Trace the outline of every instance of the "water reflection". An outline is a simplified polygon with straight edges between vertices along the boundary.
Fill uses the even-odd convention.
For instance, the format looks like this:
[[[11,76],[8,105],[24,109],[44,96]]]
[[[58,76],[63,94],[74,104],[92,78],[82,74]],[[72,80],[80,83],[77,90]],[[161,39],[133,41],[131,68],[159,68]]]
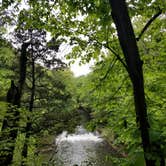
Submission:
[[[55,162],[54,162],[56,166],[111,166],[111,161],[107,157],[111,154],[111,150],[105,141],[101,138],[100,137],[98,133],[91,133],[86,131],[82,126],[78,126],[76,130],[75,134],[69,134],[68,136],[67,132],[63,132],[56,140],[56,142],[58,146],[58,151],[55,157]]]

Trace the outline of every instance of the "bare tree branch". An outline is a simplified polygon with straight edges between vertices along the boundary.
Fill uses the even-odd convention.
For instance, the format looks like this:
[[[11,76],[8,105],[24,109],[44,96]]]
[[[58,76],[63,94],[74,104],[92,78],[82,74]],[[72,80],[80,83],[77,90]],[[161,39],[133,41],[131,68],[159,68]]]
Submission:
[[[105,80],[110,72],[114,66],[117,60],[116,56],[112,61],[112,62],[108,68],[106,73],[105,73],[104,77],[103,77],[99,80],[101,81]]]
[[[160,8],[159,11],[148,21],[144,27],[139,35],[136,39],[138,42],[144,33],[152,23],[161,13],[162,15],[162,11]]]
[[[115,96],[119,91],[119,89],[120,91],[128,77],[128,74],[127,77],[126,75],[122,81],[121,85],[120,85],[109,99],[113,99]]]
[[[120,55],[116,53],[113,49],[114,48],[109,47],[108,45],[104,45],[107,49],[111,51],[122,64],[124,66],[127,71],[128,71],[128,67],[127,66],[123,60],[120,56]]]
[[[113,53],[119,61],[120,61],[127,71],[128,71],[128,67],[127,66],[123,60],[120,56],[120,55],[116,53],[114,49],[109,46],[107,45],[109,44],[104,44],[100,43],[97,39],[94,38],[94,39],[88,35],[89,38],[96,41],[98,45],[99,44],[101,46],[103,46]]]

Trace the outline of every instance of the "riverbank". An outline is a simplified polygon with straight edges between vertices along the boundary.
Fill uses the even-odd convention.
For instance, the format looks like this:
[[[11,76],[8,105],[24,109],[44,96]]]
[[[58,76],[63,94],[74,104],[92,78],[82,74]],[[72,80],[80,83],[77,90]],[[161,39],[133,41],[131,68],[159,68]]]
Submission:
[[[129,155],[124,151],[124,146],[122,145],[116,146],[118,145],[114,145],[115,137],[113,132],[110,128],[104,127],[106,128],[97,128],[97,130],[103,138],[108,144],[112,149],[113,151],[113,153],[116,157],[121,158],[125,158]]]
[[[82,127],[77,127],[74,133],[70,134],[71,133],[64,132],[59,135],[55,136],[53,135],[49,135],[45,137],[42,138],[39,143],[41,147],[38,147],[37,152],[42,164],[47,164],[47,165],[51,164],[54,165],[54,164],[58,158],[63,156],[63,160],[67,160],[67,154],[64,158],[63,154],[64,155],[63,150],[65,151],[64,152],[69,151],[71,151],[70,147],[71,148],[76,150],[71,152],[73,154],[75,153],[80,154],[84,152],[79,152],[80,149],[82,149],[88,145],[89,147],[88,146],[89,151],[93,154],[96,149],[94,149],[100,147],[98,148],[104,147],[106,148],[106,152],[102,152],[105,153],[105,157],[101,156],[106,159],[102,159],[104,160],[112,160],[120,158],[125,160],[128,155],[124,151],[124,149],[122,145],[118,146],[114,145],[115,138],[113,133],[112,132],[109,128],[97,128],[96,132],[90,132],[85,129]],[[73,157],[70,153],[70,159],[72,158],[76,161],[72,163],[79,162],[76,160],[80,157],[76,155]],[[91,144],[92,143],[94,145],[90,148]],[[101,155],[99,151],[99,153],[100,159]],[[92,142],[90,144],[89,145],[89,141]],[[84,145],[83,147],[79,145]]]

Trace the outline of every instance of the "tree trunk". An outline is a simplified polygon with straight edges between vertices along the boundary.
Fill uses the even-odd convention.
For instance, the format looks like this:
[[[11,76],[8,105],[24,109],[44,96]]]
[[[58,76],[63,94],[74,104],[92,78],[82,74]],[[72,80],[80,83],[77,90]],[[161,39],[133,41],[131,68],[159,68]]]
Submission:
[[[134,93],[134,98],[136,114],[136,120],[140,130],[141,134],[143,148],[144,152],[144,156],[146,163],[147,166],[155,166],[156,159],[151,159],[147,157],[147,154],[150,154],[152,158],[152,149],[150,141],[149,130],[149,125],[147,115],[146,101],[145,100],[144,87],[143,72],[142,67],[143,63],[140,58],[138,49],[135,36],[131,22],[126,5],[125,0],[109,0],[112,10],[112,16],[116,26],[121,47],[123,51],[128,69],[128,71],[130,78],[132,82]]]
[[[7,143],[8,144],[6,149],[4,148],[0,149],[1,152],[0,157],[0,165],[3,165],[8,166],[12,160],[14,148],[15,139],[17,136],[17,121],[18,113],[17,109],[18,109],[19,93],[17,85],[16,87],[14,82],[12,79],[11,84],[11,85],[9,89],[7,94],[7,98],[6,100],[8,103],[8,108],[5,117],[3,121],[0,138],[0,142],[1,141],[5,142],[3,144]]]
[[[29,105],[29,110],[30,114],[32,113],[34,104],[35,88],[35,61],[32,57],[32,82],[31,95]],[[31,120],[28,116],[28,121],[26,125],[25,132],[26,136],[25,134],[25,141],[22,154],[25,159],[27,157],[28,149],[28,141],[30,137],[31,128],[32,124]]]
[[[27,53],[26,51],[27,47],[31,44],[29,43],[23,43],[22,46],[20,60],[20,66],[19,75],[20,73],[19,80],[19,85],[20,99],[19,104],[21,104],[21,98],[23,89],[26,79],[26,75],[27,61]]]
[[[14,148],[16,139],[17,138],[18,124],[20,118],[19,115],[20,115],[18,110],[19,106],[20,108],[21,102],[22,93],[26,78],[26,70],[27,58],[27,54],[26,50],[29,45],[29,43],[23,43],[22,45],[20,58],[19,65],[20,68],[19,73],[19,86],[17,87],[15,86],[14,81],[11,81],[11,86],[8,91],[7,96],[7,101],[9,104],[8,110],[3,122],[1,134],[0,139],[2,141],[10,138],[11,143],[12,143],[9,148],[10,149],[2,149],[2,155],[0,155],[0,165],[4,165],[7,166],[11,164],[13,157]],[[5,131],[10,130],[7,132]],[[12,107],[15,106],[17,107]]]

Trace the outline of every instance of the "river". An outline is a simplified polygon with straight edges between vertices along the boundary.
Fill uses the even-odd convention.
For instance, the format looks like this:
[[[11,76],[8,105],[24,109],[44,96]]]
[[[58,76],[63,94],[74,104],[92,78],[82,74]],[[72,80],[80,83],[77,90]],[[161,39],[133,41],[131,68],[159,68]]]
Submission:
[[[84,128],[82,126],[78,126],[76,129],[74,134],[69,134],[65,131],[57,137],[55,141],[57,145],[57,152],[54,156],[53,158],[54,164],[56,166],[111,166],[111,160],[109,156],[110,156],[112,152],[111,149],[105,140],[102,138],[100,136],[97,132],[95,133],[89,132]]]

